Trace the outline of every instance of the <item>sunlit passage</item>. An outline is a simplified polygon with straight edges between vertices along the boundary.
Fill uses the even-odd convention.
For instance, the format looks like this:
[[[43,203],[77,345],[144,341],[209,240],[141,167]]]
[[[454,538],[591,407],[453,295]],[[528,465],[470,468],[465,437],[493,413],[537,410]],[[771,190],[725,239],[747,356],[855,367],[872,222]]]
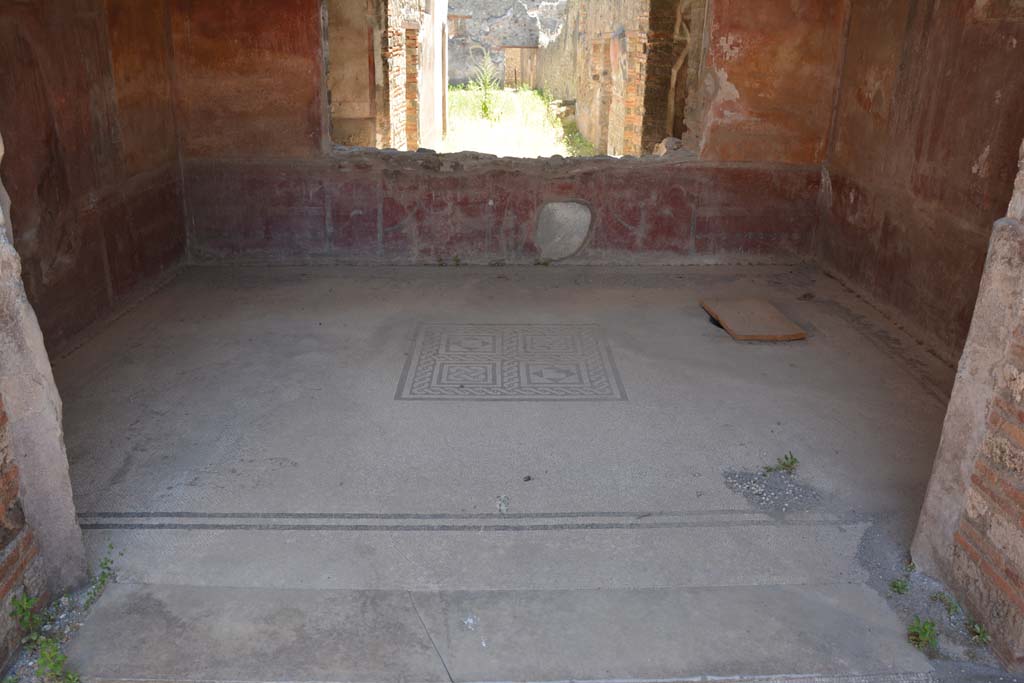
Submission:
[[[328,79],[331,138],[339,146],[389,148],[399,150],[473,151],[509,157],[586,156],[642,156],[658,152],[660,143],[670,139],[669,150],[696,152],[702,107],[697,96],[700,61],[694,58],[701,45],[706,0],[688,0],[664,6],[641,1],[588,3],[581,0],[331,0],[327,3]]]

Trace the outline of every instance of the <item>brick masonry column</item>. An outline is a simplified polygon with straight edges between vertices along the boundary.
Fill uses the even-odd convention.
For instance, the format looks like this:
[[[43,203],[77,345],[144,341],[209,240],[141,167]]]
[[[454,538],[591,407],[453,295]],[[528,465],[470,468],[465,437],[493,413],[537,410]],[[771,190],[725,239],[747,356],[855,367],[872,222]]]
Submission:
[[[624,105],[625,110],[623,140],[623,154],[637,156],[641,156],[644,150],[642,144],[645,110],[645,92],[647,81],[648,36],[646,30],[627,33],[627,64],[628,74],[625,86]]]
[[[922,570],[944,580],[952,587],[972,618],[982,622],[992,635],[994,649],[1007,666],[1016,671],[1024,670],[1024,222],[1024,159],[1008,217],[996,223],[969,337],[961,360],[927,494],[912,549],[914,560]]]
[[[412,151],[420,147],[419,113],[420,101],[419,78],[420,49],[419,36],[419,29],[406,29],[405,47],[406,51],[406,100],[407,104],[406,119],[406,134],[407,148]]]

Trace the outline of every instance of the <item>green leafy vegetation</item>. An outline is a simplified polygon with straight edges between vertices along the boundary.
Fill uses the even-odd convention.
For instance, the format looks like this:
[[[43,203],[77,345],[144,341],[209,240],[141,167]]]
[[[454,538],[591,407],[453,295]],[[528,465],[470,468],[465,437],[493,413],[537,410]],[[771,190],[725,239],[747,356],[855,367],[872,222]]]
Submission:
[[[980,623],[975,621],[970,621],[967,625],[968,631],[972,642],[979,645],[988,645],[991,641],[991,637],[984,626]]]
[[[110,543],[107,554],[100,561],[99,566],[100,570],[89,589],[82,608],[88,610],[102,594],[108,584],[115,576],[112,556],[114,548]]]
[[[14,673],[2,679],[2,683],[18,683],[19,676],[44,683],[80,683],[80,675],[67,669],[67,657],[63,650],[63,642],[75,627],[84,612],[88,610],[102,594],[107,585],[115,579],[113,545],[109,545],[107,554],[99,561],[99,570],[79,603],[68,596],[63,597],[45,610],[39,609],[39,599],[23,593],[13,599],[10,615],[17,623],[24,634],[22,644],[33,657],[23,659]]]
[[[558,104],[542,91],[524,87],[514,88],[502,88],[484,75],[479,74],[469,84],[450,86],[448,101],[448,132],[438,151],[448,153],[464,151],[472,151],[509,157],[592,156],[595,152],[594,148],[583,136],[571,116],[565,119],[560,117]]]
[[[764,467],[764,474],[766,475],[777,472],[783,472],[789,474],[794,474],[799,464],[799,461],[790,450],[785,456],[778,458],[776,464]]]
[[[38,648],[39,657],[37,664],[37,672],[40,678],[51,683],[79,683],[80,679],[79,674],[68,671],[66,667],[67,657],[63,650],[60,642],[52,638],[43,638],[39,641]]]
[[[490,58],[485,56],[475,70],[475,75],[470,84],[470,89],[480,94],[478,109],[481,118],[494,121],[498,120],[502,113],[496,108],[495,97],[495,92],[500,90],[500,85],[494,63]]]
[[[565,146],[570,157],[584,157],[597,155],[596,148],[582,134],[576,122],[572,121],[563,121],[562,124]]]
[[[902,577],[900,578],[890,581],[889,588],[892,593],[899,595],[903,595],[907,593],[909,589],[909,579]]]
[[[36,652],[37,656],[36,670],[39,677],[49,683],[78,683],[80,679],[78,674],[68,671],[66,667],[67,658],[63,651],[61,642],[56,638],[44,635],[48,622],[47,615],[36,610],[38,599],[24,594],[13,600],[11,615],[25,634],[21,643]],[[17,678],[9,676],[4,679],[4,683],[12,683]]]
[[[907,633],[909,642],[921,651],[927,651],[936,650],[938,643],[938,632],[936,624],[930,620],[923,620],[919,617],[915,616],[914,620],[908,628]]]
[[[27,594],[23,594],[13,599],[12,604],[13,609],[10,614],[18,624],[21,630],[25,635],[22,640],[22,644],[32,644],[38,638],[42,628],[45,624],[46,620],[43,614],[36,610],[38,599]]]
[[[931,601],[942,604],[946,611],[948,616],[952,617],[959,613],[961,609],[959,605],[953,597],[944,592],[938,592],[931,595]]]

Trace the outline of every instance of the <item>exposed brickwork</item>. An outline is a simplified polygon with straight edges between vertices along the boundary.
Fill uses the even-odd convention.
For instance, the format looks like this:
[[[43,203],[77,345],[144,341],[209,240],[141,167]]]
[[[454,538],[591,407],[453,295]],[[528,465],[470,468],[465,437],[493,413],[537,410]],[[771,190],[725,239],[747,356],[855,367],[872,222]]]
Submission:
[[[25,524],[19,497],[19,476],[17,466],[14,462],[8,438],[8,419],[0,397],[0,670],[6,665],[18,648],[22,634],[11,615],[13,599],[24,593],[43,598],[45,581],[38,554],[38,547],[31,531]]]
[[[615,155],[639,155],[651,152],[664,137],[686,133],[685,115],[694,116],[696,99],[688,96],[699,80],[699,51],[702,44],[705,0],[570,0],[567,9],[565,27],[554,42],[540,51],[538,62],[538,84],[556,97],[575,100],[580,131],[600,152]]]
[[[419,80],[420,58],[419,29],[407,29],[405,36],[406,64],[406,100],[407,104],[406,119],[406,139],[408,149],[413,150],[418,149],[420,142],[419,122],[420,118],[419,106],[420,94],[420,84]]]
[[[993,636],[995,650],[1009,667],[1019,670],[1024,668],[1024,514],[1024,322],[1012,319],[1009,341],[999,343],[1007,349],[994,372],[986,419],[982,428],[980,452],[976,456],[963,500],[959,525],[953,537],[952,581],[973,616],[983,622]],[[1002,241],[997,263],[990,263],[989,267],[1011,268],[1024,262],[1024,239]],[[1024,238],[1024,230],[1018,225],[1015,232]],[[958,499],[949,497],[946,504],[958,503]],[[1000,309],[999,316],[1013,312]]]
[[[538,85],[558,98],[575,100],[578,125],[582,134],[594,145],[598,152],[614,155],[639,155],[654,148],[644,150],[642,137],[649,24],[649,2],[645,0],[569,0],[566,10],[565,26],[555,41],[541,50],[538,59]]]

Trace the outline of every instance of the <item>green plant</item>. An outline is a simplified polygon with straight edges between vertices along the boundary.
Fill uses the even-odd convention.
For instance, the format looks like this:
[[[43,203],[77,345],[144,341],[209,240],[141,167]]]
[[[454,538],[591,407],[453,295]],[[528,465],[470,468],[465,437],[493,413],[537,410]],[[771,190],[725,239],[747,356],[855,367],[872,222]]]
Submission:
[[[788,452],[785,456],[778,458],[775,465],[764,467],[764,474],[766,475],[777,472],[784,472],[788,474],[794,474],[799,464],[799,461],[792,452]]]
[[[931,600],[942,604],[946,610],[948,616],[952,617],[959,613],[961,608],[954,598],[945,592],[938,592],[931,595]]]
[[[22,640],[26,643],[35,640],[45,623],[45,617],[35,609],[39,598],[31,597],[27,593],[14,598],[12,602],[13,609],[10,614],[17,622],[22,631],[26,634]]]
[[[100,560],[99,565],[100,570],[87,592],[83,605],[83,609],[88,610],[102,594],[109,582],[115,578],[114,562],[112,556],[114,548],[113,544],[109,544],[107,554]]]
[[[908,628],[907,632],[908,640],[912,644],[918,649],[923,651],[934,650],[938,644],[938,633],[936,625],[932,620],[922,620],[919,616],[915,616],[914,620]]]
[[[39,641],[38,648],[37,674],[42,680],[54,683],[79,683],[81,677],[77,674],[70,672],[66,669],[67,655],[63,652],[60,642],[52,638],[44,638]]]
[[[981,623],[974,621],[970,621],[967,625],[970,636],[973,643],[981,645],[988,645],[991,641],[991,637],[986,628]]]
[[[911,560],[904,565],[904,572],[910,574],[917,572],[916,564]]]
[[[489,56],[485,56],[475,70],[475,74],[469,86],[480,93],[479,114],[484,119],[496,121],[500,117],[500,113],[495,105],[494,92],[498,90],[500,85],[494,64]]]
[[[453,263],[454,267],[460,267],[462,264],[460,256],[457,253],[453,258]]]
[[[896,594],[901,595],[906,594],[909,589],[909,580],[906,578],[898,578],[890,582],[889,587],[890,591]]]
[[[597,152],[593,144],[588,141],[583,135],[575,121],[563,121],[562,125],[563,133],[563,142],[570,157],[582,157],[595,156]]]

